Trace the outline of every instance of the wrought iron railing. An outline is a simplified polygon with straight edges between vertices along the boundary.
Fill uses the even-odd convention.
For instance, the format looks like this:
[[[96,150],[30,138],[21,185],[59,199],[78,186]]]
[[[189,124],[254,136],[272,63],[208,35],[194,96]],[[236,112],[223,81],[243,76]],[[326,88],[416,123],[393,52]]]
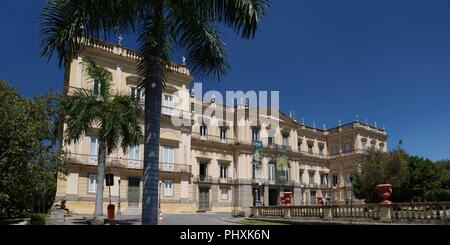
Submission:
[[[105,167],[108,168],[137,169],[143,169],[143,160],[135,159],[122,158],[112,157],[106,157],[105,162]],[[94,155],[69,153],[68,158],[70,163],[73,164],[92,166],[98,166],[98,156]],[[159,171],[164,172],[182,173],[191,174],[192,172],[192,168],[190,165],[186,165],[173,163],[169,163],[161,162],[159,165]]]

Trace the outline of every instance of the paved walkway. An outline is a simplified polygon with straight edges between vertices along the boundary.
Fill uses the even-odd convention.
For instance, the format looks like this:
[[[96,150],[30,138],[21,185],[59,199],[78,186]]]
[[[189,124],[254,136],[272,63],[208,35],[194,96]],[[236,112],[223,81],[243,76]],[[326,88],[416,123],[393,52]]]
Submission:
[[[163,214],[163,225],[238,225],[235,221],[231,216],[231,213],[196,213],[194,214]],[[64,210],[58,209],[53,209],[49,218],[46,225],[90,225],[89,219],[92,218],[88,215],[72,214],[66,215]],[[141,225],[141,215],[118,215],[115,219],[114,224],[119,225]]]

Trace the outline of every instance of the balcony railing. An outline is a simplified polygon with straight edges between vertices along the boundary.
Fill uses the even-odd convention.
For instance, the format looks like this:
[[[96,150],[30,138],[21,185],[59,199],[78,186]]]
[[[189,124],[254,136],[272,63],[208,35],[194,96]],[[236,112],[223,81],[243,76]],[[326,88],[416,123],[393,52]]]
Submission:
[[[272,180],[268,180],[268,184],[273,185],[280,185],[293,186],[295,185],[295,181],[291,180],[279,179],[270,179]]]
[[[232,138],[222,138],[218,136],[212,135],[208,135],[210,134],[204,135],[199,133],[193,132],[191,135],[192,138],[204,141],[212,142],[216,143],[229,144],[234,144],[235,142],[236,141]]]
[[[355,221],[370,222],[376,222],[380,221],[385,222],[406,223],[404,222],[425,223],[448,224],[450,220],[450,202],[427,202],[425,203],[393,203],[392,205],[380,204],[363,204],[341,205],[329,205],[293,206],[267,206],[251,207],[253,217],[281,217],[287,219],[318,218],[318,220],[329,221],[334,219],[342,221],[347,220],[351,216]]]
[[[186,165],[170,163],[160,163],[159,166],[159,170],[163,172],[167,172],[182,173],[190,174],[192,171],[191,172],[191,167],[190,165]]]
[[[233,184],[233,179],[231,178],[218,178],[218,183],[223,184]]]
[[[105,160],[105,167],[119,168],[126,169],[139,169],[139,170],[143,169],[143,160],[138,160],[125,158],[107,157]],[[73,164],[92,166],[98,166],[98,156],[85,154],[79,154],[69,153],[68,158],[69,162]],[[192,170],[190,165],[177,164],[173,163],[159,163],[159,171],[164,172],[182,173],[191,174]]]
[[[212,178],[211,176],[203,175],[198,175],[197,177],[197,181],[201,183],[212,183],[213,181],[212,182]]]

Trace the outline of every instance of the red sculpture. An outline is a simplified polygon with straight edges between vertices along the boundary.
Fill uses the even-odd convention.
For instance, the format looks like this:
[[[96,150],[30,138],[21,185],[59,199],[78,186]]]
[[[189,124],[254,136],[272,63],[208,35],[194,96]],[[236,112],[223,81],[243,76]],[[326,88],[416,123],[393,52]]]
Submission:
[[[390,184],[381,184],[377,186],[377,189],[379,196],[384,200],[380,203],[383,204],[391,204],[391,201],[388,200],[392,193],[392,185]]]
[[[292,202],[292,192],[283,192],[279,199],[280,199],[280,204],[283,206],[290,206]]]

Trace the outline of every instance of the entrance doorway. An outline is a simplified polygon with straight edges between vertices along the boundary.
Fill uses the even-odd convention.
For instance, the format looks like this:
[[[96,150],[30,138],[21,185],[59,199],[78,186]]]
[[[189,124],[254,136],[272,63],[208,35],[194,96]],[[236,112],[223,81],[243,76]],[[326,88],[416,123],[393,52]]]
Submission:
[[[273,189],[269,189],[269,206],[274,206],[278,205],[278,201],[279,193],[278,189],[272,188]]]
[[[199,210],[202,211],[208,210],[210,209],[209,200],[209,188],[199,188]]]
[[[131,178],[128,178],[128,206],[131,207],[138,207],[140,200],[140,178],[133,177],[129,177]]]

